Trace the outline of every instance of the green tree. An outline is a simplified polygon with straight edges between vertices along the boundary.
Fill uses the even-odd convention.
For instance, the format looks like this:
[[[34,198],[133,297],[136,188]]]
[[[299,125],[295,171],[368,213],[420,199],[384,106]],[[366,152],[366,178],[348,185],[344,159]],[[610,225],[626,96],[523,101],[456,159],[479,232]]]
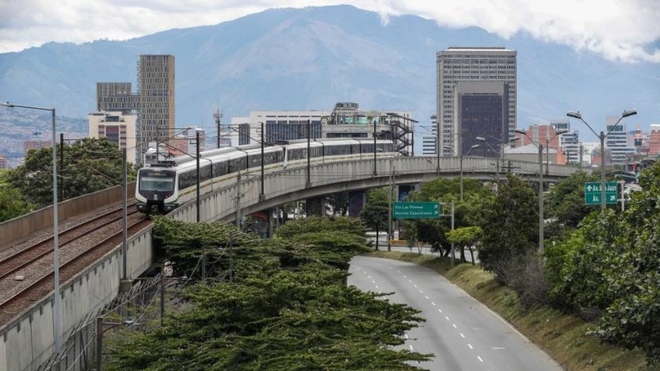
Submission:
[[[369,189],[367,196],[367,201],[359,215],[360,218],[366,226],[376,232],[376,242],[375,247],[377,251],[379,247],[378,237],[380,232],[388,230],[388,212],[389,208],[388,205],[389,201],[388,192],[385,188]]]
[[[483,232],[481,228],[477,226],[470,227],[464,227],[449,231],[447,235],[448,242],[454,244],[454,246],[459,248],[461,252],[461,256],[464,256],[464,252],[465,248],[469,249],[471,256],[472,264],[475,265],[474,254],[474,247],[481,239],[483,235]]]
[[[27,213],[31,211],[30,205],[26,201],[20,191],[12,187],[6,182],[7,175],[7,171],[0,171],[0,222],[6,221]]]
[[[475,225],[478,219],[476,217],[478,209],[484,201],[492,198],[493,193],[476,180],[470,179],[464,179],[464,201],[459,203],[460,193],[460,178],[439,178],[423,184],[419,192],[412,193],[410,197],[412,201],[439,202],[443,203],[443,217],[436,219],[427,219],[415,220],[418,240],[432,245],[433,250],[441,252],[444,256],[448,256],[450,252],[450,244],[445,234],[451,230],[451,202],[454,201],[454,227],[458,228],[471,226]],[[465,261],[464,251],[462,250],[461,260]]]
[[[122,153],[115,143],[105,139],[87,138],[70,145],[64,144],[64,168],[60,166],[60,153],[62,146],[58,145],[57,151],[58,155],[58,176],[61,177],[64,199],[68,199],[122,184]],[[53,197],[52,192],[53,187],[52,174],[52,149],[44,148],[42,149],[29,151],[24,164],[10,171],[8,179],[12,186],[18,189],[27,198],[28,202],[33,203],[38,209],[52,204]],[[128,169],[128,177],[130,181],[135,179],[136,172],[129,164]]]
[[[558,239],[561,234],[567,230],[572,230],[578,227],[579,223],[588,215],[596,210],[601,211],[593,206],[586,206],[584,200],[584,183],[598,181],[597,176],[580,171],[572,174],[571,176],[558,182],[548,193],[544,198],[547,206],[545,210],[545,217],[552,220],[549,224],[546,229],[549,232],[544,235],[549,239]]]
[[[537,197],[533,189],[516,175],[508,174],[505,181],[500,181],[499,187],[496,197],[483,205],[480,226],[483,231],[483,237],[479,255],[480,262],[484,268],[494,273],[501,279],[506,276],[509,262],[518,257],[526,256],[528,252],[533,250],[537,247],[538,239],[538,231]]]
[[[153,238],[159,245],[170,244],[165,250],[166,257],[174,266],[190,264],[191,256],[199,256],[200,235],[207,235],[204,244],[219,245],[231,238],[239,242],[233,250],[236,275],[231,282],[219,277],[211,277],[206,281],[182,290],[178,302],[186,304],[180,310],[167,316],[165,326],[138,334],[130,339],[113,343],[108,353],[110,357],[104,368],[110,370],[276,370],[415,370],[411,362],[428,360],[431,356],[405,350],[395,350],[404,343],[403,334],[423,320],[413,308],[383,300],[385,294],[365,293],[345,284],[348,272],[334,264],[340,256],[346,259],[363,251],[364,234],[352,233],[339,234],[333,220],[304,222],[292,221],[295,225],[282,232],[285,237],[262,241],[251,236],[236,236],[238,229],[215,223],[207,225],[182,223],[164,218],[156,218]],[[215,248],[220,251],[214,258],[214,264],[225,264],[226,249]],[[345,226],[345,220],[338,218],[337,223]],[[301,235],[294,231],[306,231]]]

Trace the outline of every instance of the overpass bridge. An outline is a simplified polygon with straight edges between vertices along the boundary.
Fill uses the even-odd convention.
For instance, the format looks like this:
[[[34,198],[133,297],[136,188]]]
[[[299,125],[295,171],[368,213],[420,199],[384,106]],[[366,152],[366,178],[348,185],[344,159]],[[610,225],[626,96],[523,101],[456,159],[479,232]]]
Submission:
[[[441,177],[459,177],[462,159],[455,157],[394,157],[375,160],[367,157],[348,161],[308,163],[304,161],[290,164],[284,170],[281,166],[264,169],[263,179],[259,168],[232,174],[200,191],[199,203],[200,221],[209,222],[219,221],[230,222],[244,215],[271,208],[293,201],[313,198],[342,191],[362,190],[389,185],[392,172],[396,184],[417,184]],[[58,365],[54,370],[81,370],[87,367],[89,359],[84,352],[91,350],[83,336],[75,337],[72,345],[64,348],[60,355],[53,355],[54,343],[53,292],[48,296],[30,306],[22,314],[0,328],[0,371],[41,370],[40,365],[47,362]],[[119,294],[123,259],[121,245],[70,280],[61,284],[62,313],[61,326],[66,337],[76,329],[83,327],[90,318]],[[139,277],[150,267],[156,258],[152,249],[151,226],[128,238],[126,251],[127,271],[130,277]],[[463,177],[491,181],[499,174],[494,158],[463,157]],[[533,162],[509,161],[507,166],[513,172],[534,181],[539,179],[539,163]],[[197,218],[197,198],[173,211],[167,216],[181,221],[194,222]],[[565,178],[580,169],[551,164],[543,181],[552,182]],[[96,207],[102,207],[121,200],[97,197],[100,201],[90,201]],[[0,227],[0,235],[12,231],[4,222]]]

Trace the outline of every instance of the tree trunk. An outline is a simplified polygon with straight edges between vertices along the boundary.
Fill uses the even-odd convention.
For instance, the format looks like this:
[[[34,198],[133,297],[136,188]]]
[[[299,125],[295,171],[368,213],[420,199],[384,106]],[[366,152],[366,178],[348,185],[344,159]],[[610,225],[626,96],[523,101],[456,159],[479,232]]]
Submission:
[[[472,263],[473,267],[475,264],[474,253],[473,246],[470,246],[469,248],[471,256]]]

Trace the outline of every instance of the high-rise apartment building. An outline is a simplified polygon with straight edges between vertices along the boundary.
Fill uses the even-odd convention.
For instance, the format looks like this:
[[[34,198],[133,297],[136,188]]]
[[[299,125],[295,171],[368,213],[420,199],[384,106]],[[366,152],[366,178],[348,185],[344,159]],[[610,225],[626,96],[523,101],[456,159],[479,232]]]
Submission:
[[[436,114],[430,116],[431,124],[430,131],[422,135],[422,155],[424,156],[433,155],[437,155],[437,126],[438,124]]]
[[[458,81],[454,89],[454,114],[455,132],[450,149],[456,149],[458,154],[466,155],[473,145],[480,145],[479,151],[474,154],[481,152],[482,156],[489,157],[496,157],[500,155],[502,147],[508,144],[501,139],[506,137],[508,117],[508,84],[502,81]],[[477,137],[482,138],[487,144],[482,143]]]
[[[649,149],[648,154],[652,156],[656,156],[660,155],[660,124],[651,124],[650,126],[649,145]]]
[[[96,112],[88,114],[89,136],[93,138],[105,138],[117,144],[119,148],[127,150],[127,160],[134,163],[136,156],[136,146],[135,131],[137,116],[132,114],[124,114],[119,111],[114,112],[106,111],[101,112]]]
[[[629,141],[625,123],[619,121],[619,117],[609,116],[606,119],[606,133],[609,133],[605,139],[605,145],[606,164],[625,164],[628,160],[628,156],[635,154],[635,148]]]
[[[127,115],[136,111],[138,115],[135,132],[127,134],[136,140],[136,162],[141,164],[141,154],[146,151],[150,142],[157,142],[166,143],[175,133],[175,57],[171,55],[140,55],[138,63],[138,93],[132,93],[131,83],[123,82],[105,82],[97,83],[97,112],[112,111]]]
[[[502,103],[506,108],[505,113],[502,118],[502,130],[495,137],[495,143],[498,148],[507,144],[517,126],[517,52],[503,47],[451,47],[437,53],[436,78],[436,104],[437,118],[439,126],[438,137],[439,146],[443,155],[454,155],[463,154],[471,147],[465,140],[475,138],[462,138],[460,123],[457,121],[459,106],[461,100],[457,98],[459,93],[457,90],[460,82],[498,82],[502,83],[501,94],[492,95],[492,86],[485,84],[491,90],[482,92],[491,98],[482,97],[477,99],[478,91],[472,91],[473,97],[468,99],[475,108],[478,99],[490,101],[489,105],[494,106],[492,100],[502,99]]]
[[[138,134],[138,145],[142,148],[146,148],[146,144],[150,141],[168,142],[169,138],[174,135],[175,121],[175,57],[171,55],[141,55],[138,64],[138,83],[140,115]]]
[[[125,114],[130,114],[131,112],[139,110],[139,96],[132,93],[132,84],[125,82],[97,82],[97,112],[107,111],[118,112]]]

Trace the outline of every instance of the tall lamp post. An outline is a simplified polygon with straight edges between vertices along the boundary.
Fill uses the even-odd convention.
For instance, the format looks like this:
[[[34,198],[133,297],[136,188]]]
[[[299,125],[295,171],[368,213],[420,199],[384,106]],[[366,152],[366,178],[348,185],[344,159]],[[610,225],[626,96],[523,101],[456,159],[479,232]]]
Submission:
[[[459,158],[460,176],[459,174],[460,190],[460,200],[462,203],[463,199],[464,189],[463,164],[463,160],[464,156],[467,156],[472,150],[480,147],[480,145],[479,144],[475,144],[470,147],[470,149],[464,154],[460,154]],[[443,148],[451,150],[453,148],[449,147],[446,147],[446,146]]]
[[[583,119],[581,114],[579,111],[573,112],[568,112],[567,116],[577,119],[583,122],[600,140],[601,164],[601,212],[604,212],[606,205],[606,192],[605,169],[605,139],[617,126],[622,119],[626,117],[632,116],[637,114],[637,111],[633,109],[623,111],[621,115],[614,125],[610,129],[606,134],[602,130],[599,135],[594,131],[592,127]]]
[[[545,168],[546,175],[549,175],[549,149],[550,143],[556,136],[564,134],[568,132],[568,130],[559,130],[550,138],[546,138],[546,148],[545,146],[546,152],[546,170]]]
[[[544,251],[544,208],[543,183],[544,185],[543,176],[543,145],[535,142],[532,138],[528,136],[524,130],[517,129],[515,132],[526,136],[538,149],[539,173],[538,203],[539,224],[538,228],[539,232],[539,239],[538,243],[539,247],[539,252],[541,255]]]
[[[53,195],[53,254],[54,276],[54,292],[53,315],[55,346],[55,353],[59,353],[61,349],[61,339],[62,335],[61,322],[61,302],[59,268],[59,243],[58,234],[59,228],[57,176],[56,129],[56,109],[32,106],[14,104],[6,103],[0,103],[1,106],[12,108],[21,108],[46,111],[50,111],[52,118],[52,161]]]
[[[500,139],[495,137],[491,137],[494,139],[500,142],[500,150],[496,151],[488,142],[485,137],[478,136],[475,139],[484,143],[494,152],[496,153],[496,184],[499,186],[500,161],[500,157],[502,157],[502,153],[504,149],[504,145],[505,143]],[[511,141],[515,141],[519,138],[513,138],[515,139],[511,139]]]

